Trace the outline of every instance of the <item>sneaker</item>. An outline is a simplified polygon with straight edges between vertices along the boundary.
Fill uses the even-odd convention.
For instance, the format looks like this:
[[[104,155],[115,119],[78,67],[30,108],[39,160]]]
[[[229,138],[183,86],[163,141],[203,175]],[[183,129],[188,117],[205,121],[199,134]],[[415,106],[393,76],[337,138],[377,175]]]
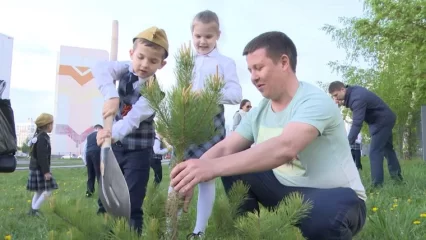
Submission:
[[[190,240],[191,239],[204,239],[204,234],[203,232],[199,232],[197,233],[191,233],[187,235],[186,239]]]
[[[90,197],[94,194],[92,192],[88,191],[86,191],[86,197]]]
[[[28,213],[28,215],[32,216],[43,217],[45,216],[37,209],[31,209]]]
[[[106,212],[106,210],[104,209],[99,208],[97,211],[97,215],[105,214]]]

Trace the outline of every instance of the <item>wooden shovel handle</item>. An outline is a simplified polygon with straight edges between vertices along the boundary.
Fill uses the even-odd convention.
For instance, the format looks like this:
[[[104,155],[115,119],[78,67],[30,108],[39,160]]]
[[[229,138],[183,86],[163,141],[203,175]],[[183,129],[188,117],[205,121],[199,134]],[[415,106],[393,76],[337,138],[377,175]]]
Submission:
[[[115,116],[108,116],[108,117],[104,119],[103,123],[104,127],[105,130],[109,130],[111,133],[112,134],[113,117]],[[101,147],[103,148],[107,148],[111,147],[111,138],[105,138],[105,140],[102,145]]]

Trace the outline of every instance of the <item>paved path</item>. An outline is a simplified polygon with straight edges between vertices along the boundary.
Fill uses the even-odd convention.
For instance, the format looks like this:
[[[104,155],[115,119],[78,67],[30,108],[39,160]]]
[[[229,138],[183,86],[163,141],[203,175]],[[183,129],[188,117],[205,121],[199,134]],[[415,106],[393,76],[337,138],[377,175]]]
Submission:
[[[84,165],[61,165],[57,166],[54,165],[50,167],[53,168],[78,168],[87,167]],[[162,160],[162,165],[168,165],[170,161],[171,160]],[[28,170],[28,167],[17,167],[16,170]],[[18,161],[18,164],[26,164],[24,163],[19,163],[23,161]]]
[[[17,160],[17,164],[19,165],[28,164],[31,162],[28,160]],[[58,161],[54,160],[56,161],[51,161],[55,164],[63,164],[67,162],[63,161]]]

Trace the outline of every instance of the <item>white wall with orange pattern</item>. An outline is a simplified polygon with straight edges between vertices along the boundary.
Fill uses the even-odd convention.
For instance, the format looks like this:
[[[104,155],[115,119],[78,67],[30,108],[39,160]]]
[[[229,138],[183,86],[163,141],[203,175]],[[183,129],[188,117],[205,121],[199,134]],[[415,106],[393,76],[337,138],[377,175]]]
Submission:
[[[91,68],[99,61],[104,61],[109,59],[109,53],[105,50],[82,48],[65,46],[61,46],[58,58],[54,111],[55,121],[54,128],[51,139],[52,143],[52,154],[65,155],[73,154],[80,155],[83,145],[83,143],[86,139],[87,135],[91,133],[95,124],[102,124],[102,117],[101,113],[103,101],[102,97],[96,85],[95,81],[91,72]]]

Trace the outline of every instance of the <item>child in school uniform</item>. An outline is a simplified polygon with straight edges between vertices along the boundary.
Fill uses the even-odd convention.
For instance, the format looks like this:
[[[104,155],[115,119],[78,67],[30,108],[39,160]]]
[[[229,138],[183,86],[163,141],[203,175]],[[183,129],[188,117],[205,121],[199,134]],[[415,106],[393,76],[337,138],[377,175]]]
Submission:
[[[222,76],[225,83],[222,93],[222,98],[220,104],[221,111],[212,119],[216,128],[220,132],[209,141],[203,144],[190,146],[186,153],[185,159],[196,158],[200,158],[203,154],[217,143],[224,139],[226,134],[224,112],[224,108],[223,104],[235,105],[240,104],[242,97],[242,91],[237,74],[235,61],[221,54],[217,48],[217,41],[221,34],[218,16],[212,11],[207,10],[198,13],[194,18],[191,26],[193,45],[196,51],[195,67],[194,68],[193,91],[200,91],[204,89],[204,85],[208,76],[216,74],[216,68],[218,67],[219,74]],[[188,235],[188,238],[196,238],[204,233],[208,220],[211,214],[215,196],[215,183],[213,181],[199,184],[199,188],[197,208],[197,216],[196,225],[192,233]]]
[[[151,168],[153,169],[154,173],[154,180],[155,184],[160,184],[162,180],[162,166],[161,162],[163,158],[163,156],[171,151],[171,147],[165,145],[164,140],[163,140],[161,135],[157,133],[154,143],[153,148],[153,152],[154,154],[151,160]]]
[[[33,138],[28,143],[31,149],[30,152],[29,175],[26,188],[30,191],[35,192],[32,201],[31,208],[28,214],[32,216],[42,216],[39,210],[42,204],[51,194],[52,190],[58,189],[58,186],[50,171],[51,159],[51,149],[50,138],[48,134],[52,131],[54,118],[51,114],[43,113],[36,119],[35,123],[37,128]]]
[[[92,70],[94,76],[105,101],[103,111],[104,118],[114,114],[115,118],[111,132],[106,129],[99,130],[97,136],[97,142],[100,146],[106,137],[112,137],[112,148],[126,180],[129,189],[131,205],[131,215],[130,226],[141,235],[142,231],[143,215],[142,206],[149,178],[150,164],[155,137],[154,122],[155,114],[148,102],[140,93],[140,89],[144,87],[147,80],[166,64],[169,45],[165,31],[156,27],[151,27],[137,35],[133,40],[133,47],[130,51],[131,62],[112,61],[98,64]],[[118,91],[114,84],[114,80],[119,80]]]

